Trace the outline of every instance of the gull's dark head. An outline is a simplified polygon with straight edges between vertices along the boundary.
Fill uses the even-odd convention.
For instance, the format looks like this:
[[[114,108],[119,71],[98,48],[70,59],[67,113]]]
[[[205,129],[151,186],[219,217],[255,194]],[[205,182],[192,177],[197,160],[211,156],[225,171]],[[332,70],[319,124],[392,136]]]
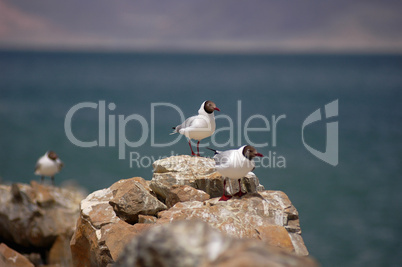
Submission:
[[[243,148],[243,152],[242,153],[247,159],[251,160],[255,157],[257,156],[259,157],[263,157],[263,155],[262,154],[257,152],[257,151],[253,146],[247,145]]]
[[[221,110],[217,107],[215,103],[209,100],[206,100],[204,106],[204,110],[209,114],[213,113],[216,109],[216,111],[220,111]]]
[[[53,151],[48,151],[47,156],[48,154],[48,158],[54,161],[58,159],[58,158],[57,154]]]

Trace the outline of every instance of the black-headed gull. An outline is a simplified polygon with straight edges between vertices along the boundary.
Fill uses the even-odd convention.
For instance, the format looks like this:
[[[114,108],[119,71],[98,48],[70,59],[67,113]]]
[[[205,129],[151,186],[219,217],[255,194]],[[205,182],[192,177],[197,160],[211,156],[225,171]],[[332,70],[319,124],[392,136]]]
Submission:
[[[41,157],[39,159],[36,164],[35,169],[35,175],[39,175],[41,176],[41,180],[42,184],[45,176],[51,177],[52,184],[54,185],[54,175],[60,171],[64,165],[62,161],[58,158],[57,154],[53,151],[48,151]]]
[[[257,152],[257,150],[252,146],[248,145],[244,145],[238,149],[234,149],[225,151],[219,151],[209,148],[211,150],[215,152],[214,158],[217,171],[224,177],[224,185],[223,194],[219,201],[225,201],[231,198],[232,196],[226,194],[226,178],[238,179],[239,185],[239,192],[233,195],[240,197],[245,194],[241,190],[241,178],[242,178],[255,168],[255,164],[253,158],[257,156],[262,157],[263,155]]]
[[[197,156],[200,156],[199,149],[199,144],[201,140],[210,136],[214,133],[216,127],[215,122],[214,111],[221,111],[216,106],[214,102],[207,100],[209,101],[204,101],[201,105],[200,109],[198,111],[198,115],[188,118],[181,124],[172,128],[175,130],[170,134],[179,133],[185,136],[189,139],[189,144],[193,157],[195,154],[192,149],[191,143],[191,139],[198,140],[197,147]]]

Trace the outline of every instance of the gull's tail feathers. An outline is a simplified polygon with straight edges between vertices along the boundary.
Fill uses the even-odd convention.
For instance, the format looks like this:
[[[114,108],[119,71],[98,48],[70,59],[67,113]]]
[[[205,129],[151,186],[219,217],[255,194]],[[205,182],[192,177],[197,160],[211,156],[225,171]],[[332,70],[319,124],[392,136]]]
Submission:
[[[214,152],[215,155],[219,153],[217,150],[207,147],[207,149],[208,149]]]

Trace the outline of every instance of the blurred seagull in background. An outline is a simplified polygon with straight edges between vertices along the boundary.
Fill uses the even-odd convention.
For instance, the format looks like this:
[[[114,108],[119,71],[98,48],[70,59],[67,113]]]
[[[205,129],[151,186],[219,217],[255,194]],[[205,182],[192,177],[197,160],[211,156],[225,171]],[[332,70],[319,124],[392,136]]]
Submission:
[[[234,179],[238,179],[239,185],[239,192],[233,195],[240,197],[245,194],[241,190],[241,178],[242,178],[255,168],[255,164],[253,160],[256,156],[263,157],[263,155],[257,152],[257,151],[254,147],[249,145],[245,145],[238,149],[234,149],[225,151],[219,151],[209,148],[207,148],[215,152],[214,158],[217,172],[219,172],[224,178],[223,194],[219,201],[226,201],[233,197],[226,194],[226,178]]]
[[[64,165],[62,161],[59,159],[57,154],[53,151],[47,151],[46,154],[39,158],[39,159],[36,164],[35,169],[35,175],[39,175],[41,176],[41,180],[42,184],[45,176],[51,177],[52,185],[54,185],[54,175],[60,171]]]
[[[189,139],[189,145],[193,156],[195,155],[200,156],[199,149],[199,144],[201,140],[210,136],[214,133],[216,127],[215,122],[214,111],[221,111],[217,107],[214,102],[208,100],[202,103],[197,115],[186,119],[183,123],[173,128],[175,130],[170,134],[179,133],[185,136]],[[198,140],[197,147],[197,155],[193,152],[191,144],[191,139]]]

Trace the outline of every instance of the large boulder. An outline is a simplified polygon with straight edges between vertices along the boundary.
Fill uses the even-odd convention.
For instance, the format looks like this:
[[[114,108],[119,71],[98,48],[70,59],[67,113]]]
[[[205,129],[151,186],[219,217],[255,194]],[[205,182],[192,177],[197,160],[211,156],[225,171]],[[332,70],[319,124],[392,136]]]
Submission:
[[[214,159],[202,157],[195,157],[184,155],[174,156],[158,160],[153,163],[154,173],[150,185],[151,189],[157,194],[160,199],[166,200],[171,190],[172,185],[187,185],[199,190],[203,191],[210,195],[211,198],[220,197],[223,193],[224,177],[215,171],[215,164]],[[250,193],[264,190],[264,187],[260,184],[258,178],[251,172],[241,180],[242,192],[250,192]],[[240,190],[238,180],[234,179],[226,179],[226,189],[227,193],[232,195]]]
[[[115,261],[124,247],[134,236],[153,225],[152,223],[138,223],[140,216],[150,216],[155,215],[160,211],[166,209],[166,206],[151,194],[145,180],[136,176],[135,178],[120,180],[107,189],[99,190],[89,195],[81,203],[80,210],[81,208],[80,216],[77,222],[77,228],[70,243],[72,252],[73,260],[75,266],[104,266]]]
[[[181,221],[154,227],[133,239],[126,247],[118,260],[114,266],[119,267],[129,267],[133,266],[150,267],[156,266],[175,267],[191,267],[198,266],[207,267],[218,266],[222,267],[231,266],[266,266],[289,267],[293,266],[302,267],[313,267],[318,266],[316,262],[310,258],[295,255],[273,247],[268,244],[257,240],[241,239],[230,237],[217,230],[206,223],[201,221],[187,220],[189,221]]]
[[[53,255],[60,254],[65,259],[69,257],[69,250],[68,246],[54,246],[55,242],[64,238],[66,240],[70,239],[75,229],[75,223],[79,216],[79,203],[85,197],[81,190],[55,187],[40,184],[32,180],[31,185],[18,183],[11,185],[0,185],[0,239],[7,243],[24,248],[24,251],[31,252],[43,251],[42,255],[48,255],[49,251],[53,248]],[[60,262],[53,258],[51,262],[62,264],[66,261]],[[45,258],[41,261],[47,261],[50,259]]]

